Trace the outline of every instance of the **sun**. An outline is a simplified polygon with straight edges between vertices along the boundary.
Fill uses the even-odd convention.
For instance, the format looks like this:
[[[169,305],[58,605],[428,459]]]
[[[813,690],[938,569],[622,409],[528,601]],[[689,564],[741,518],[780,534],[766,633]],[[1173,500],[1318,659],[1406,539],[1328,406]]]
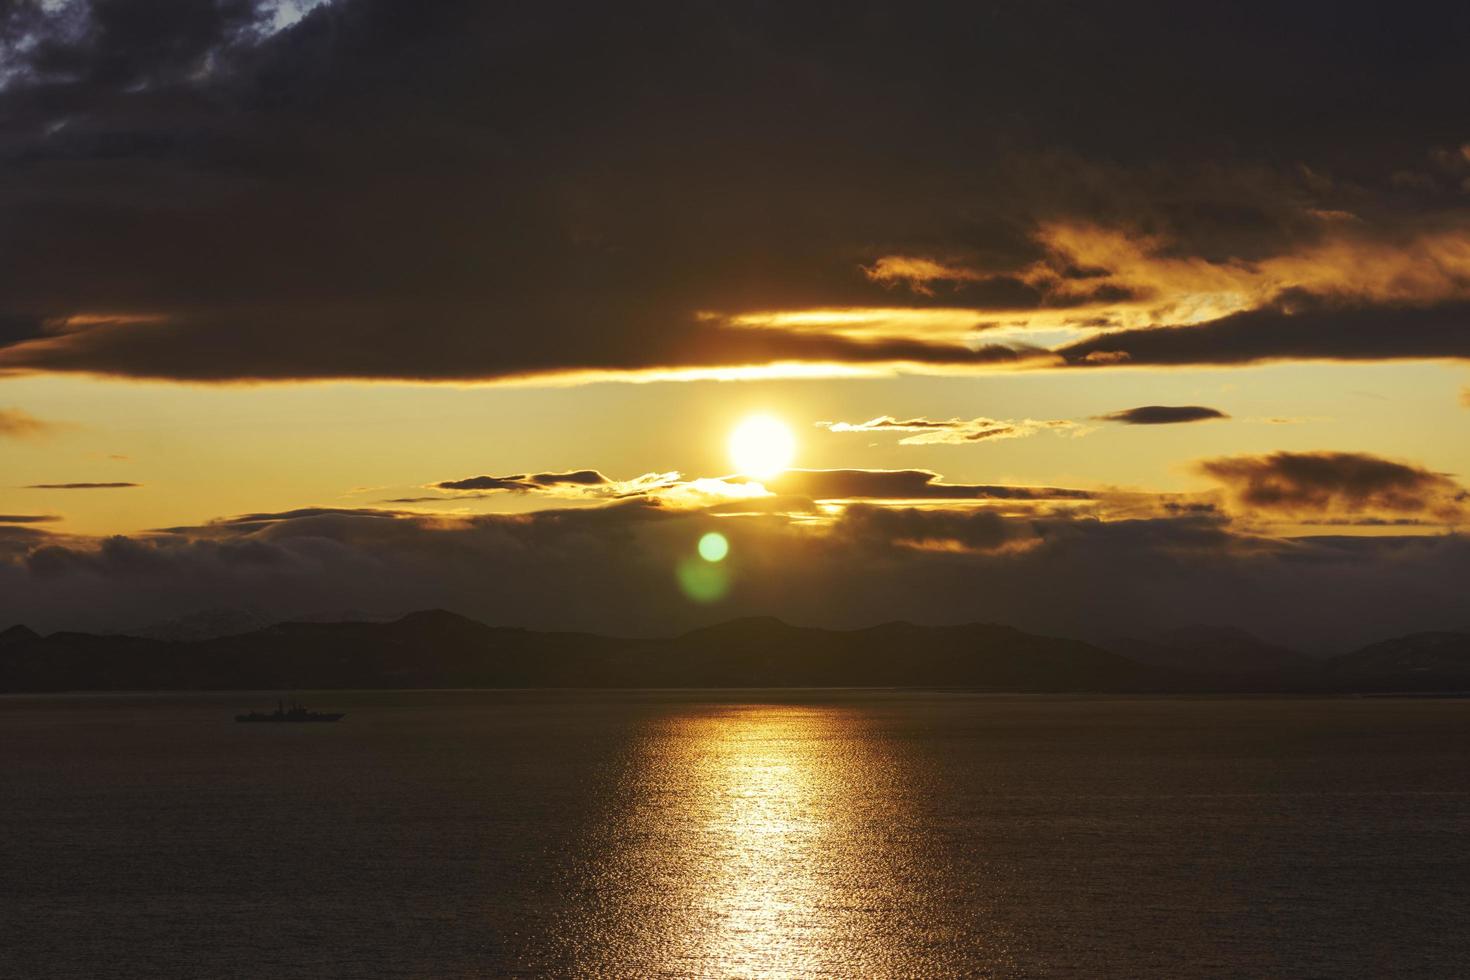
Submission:
[[[742,474],[759,478],[773,477],[789,467],[795,455],[795,438],[789,427],[777,419],[768,415],[756,415],[743,420],[731,433],[728,444],[731,460]]]

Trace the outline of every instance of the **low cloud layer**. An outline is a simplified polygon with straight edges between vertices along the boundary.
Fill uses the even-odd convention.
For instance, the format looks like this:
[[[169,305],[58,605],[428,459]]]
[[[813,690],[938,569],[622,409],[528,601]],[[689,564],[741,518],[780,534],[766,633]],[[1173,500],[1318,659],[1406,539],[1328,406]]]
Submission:
[[[34,528],[0,528],[0,623],[24,621],[37,628],[118,628],[204,609],[251,606],[285,617],[346,608],[388,613],[442,605],[502,625],[660,635],[743,614],[772,614],[815,625],[858,626],[896,617],[923,622],[998,621],[1053,634],[1129,633],[1197,622],[1232,622],[1283,641],[1339,647],[1398,632],[1463,626],[1463,582],[1470,578],[1470,543],[1463,537],[1266,539],[1240,533],[1224,518],[1210,514],[1114,521],[1066,515],[1008,516],[987,512],[855,506],[818,525],[765,516],[721,517],[636,501],[600,508],[455,518],[334,508],[254,515],[161,534],[94,539],[51,535]],[[687,598],[678,587],[676,567],[694,556],[699,536],[716,528],[730,540],[730,593],[709,606]]]
[[[1151,405],[1116,411],[1096,417],[1099,421],[1116,422],[1131,425],[1177,424],[1229,418],[1226,414],[1216,409],[1202,406],[1173,406]]]
[[[1279,452],[1262,456],[1243,455],[1203,461],[1197,465],[1203,474],[1219,482],[1236,506],[1247,512],[1262,511],[1278,515],[1306,517],[1418,516],[1451,522],[1464,520],[1470,509],[1470,492],[1450,477],[1409,464],[1360,453],[1332,452]]]

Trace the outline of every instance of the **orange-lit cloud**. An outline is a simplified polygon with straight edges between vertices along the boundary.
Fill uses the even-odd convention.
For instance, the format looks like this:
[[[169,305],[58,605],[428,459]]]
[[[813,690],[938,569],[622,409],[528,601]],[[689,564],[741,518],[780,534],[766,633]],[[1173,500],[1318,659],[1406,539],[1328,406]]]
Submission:
[[[881,256],[870,266],[863,267],[863,271],[871,280],[888,285],[899,283],[905,284],[912,290],[923,295],[934,295],[930,283],[940,282],[953,283],[982,281],[994,274],[947,263],[928,258],[896,255]]]
[[[17,408],[0,409],[0,438],[33,439],[51,434],[58,430],[58,424],[44,421],[36,418]]]
[[[384,499],[383,504],[455,504],[505,494],[533,494],[552,501],[589,502],[636,499],[673,510],[695,510],[725,505],[728,513],[759,503],[760,511],[810,511],[813,503],[859,500],[886,501],[944,501],[1077,502],[1093,500],[1095,493],[1080,489],[1038,486],[951,484],[930,470],[830,469],[823,470],[793,469],[759,480],[743,476],[685,478],[678,472],[650,473],[628,480],[614,480],[594,471],[576,471],[578,479],[566,480],[567,474],[538,474],[507,477],[479,477],[435,483],[429,486],[450,491],[439,495]]]
[[[429,485],[428,489],[443,491],[442,495],[393,498],[383,502],[402,504],[463,501],[503,494],[534,494],[551,498],[571,500],[612,500],[649,495],[659,490],[675,487],[683,482],[678,472],[648,473],[626,480],[614,480],[595,470],[585,469],[572,471],[496,476],[479,476],[442,481]]]
[[[1028,328],[1059,328],[1081,323],[1114,328],[1193,325],[1258,308],[1291,291],[1372,304],[1433,304],[1470,299],[1470,227],[1461,223],[1379,239],[1367,232],[1345,231],[1282,253],[1251,260],[1180,255],[1176,243],[1163,236],[1083,222],[1051,221],[1036,228],[1035,238],[1048,254],[1041,260],[1004,272],[1037,289],[1046,305],[1063,309],[1011,309],[1003,311]],[[1000,274],[915,257],[887,256],[863,271],[872,278],[891,283],[904,283],[928,296],[937,283],[961,284]]]
[[[834,433],[903,433],[900,445],[919,445],[940,444],[963,445],[984,441],[1026,437],[1042,431],[1079,436],[1090,430],[1070,420],[1000,420],[987,418],[935,420],[925,418],[897,419],[891,416],[880,416],[861,423],[833,422],[819,422],[815,424]]]
[[[821,501],[856,500],[1083,500],[1091,499],[1094,495],[1090,490],[1036,486],[947,484],[936,472],[918,469],[893,470],[851,469],[808,470],[794,469],[760,481],[765,488],[776,494],[802,496]]]

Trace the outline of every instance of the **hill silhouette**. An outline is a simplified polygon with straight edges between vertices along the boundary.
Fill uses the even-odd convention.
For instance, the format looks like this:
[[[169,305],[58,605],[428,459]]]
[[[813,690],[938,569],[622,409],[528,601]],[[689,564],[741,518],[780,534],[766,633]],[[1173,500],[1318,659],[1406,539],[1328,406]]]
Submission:
[[[1023,692],[1136,692],[1277,690],[1332,691],[1456,690],[1470,688],[1470,633],[1424,633],[1387,641],[1320,663],[1234,630],[1186,629],[1147,641],[1138,659],[1079,641],[1027,633],[1008,626],[982,623],[935,627],[896,621],[854,631],[796,627],[774,618],[738,619],[669,638],[637,639],[495,627],[443,610],[425,610],[388,622],[286,622],[235,635],[190,641],[60,631],[43,637],[20,625],[0,633],[0,691],[398,688],[635,687],[789,687],[828,686],[953,688]]]
[[[1357,651],[1334,659],[1327,664],[1330,675],[1344,685],[1377,687],[1400,680],[1411,680],[1419,687],[1429,690],[1470,689],[1470,632],[1421,632],[1371,644]]]
[[[1226,626],[1191,625],[1137,638],[1132,637],[1104,642],[1103,646],[1138,662],[1187,672],[1240,678],[1261,677],[1310,679],[1318,674],[1321,662],[1298,652],[1266,641],[1242,629]]]

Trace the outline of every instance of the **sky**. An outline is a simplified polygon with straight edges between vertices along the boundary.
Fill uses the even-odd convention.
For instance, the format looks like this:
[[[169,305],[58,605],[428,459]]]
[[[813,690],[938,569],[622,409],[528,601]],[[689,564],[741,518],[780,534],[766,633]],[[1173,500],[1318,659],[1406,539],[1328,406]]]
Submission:
[[[1316,651],[1418,630],[1470,627],[1470,112],[1470,13],[1455,5],[1312,4],[849,3],[410,4],[381,0],[0,0],[0,619],[47,629],[126,629],[210,609],[250,608],[275,616],[381,615],[438,605],[504,625],[658,635],[747,614],[824,626],[995,621],[1048,633],[1103,637],[1198,623],[1239,626]],[[773,419],[791,453],[770,463],[730,455],[730,435],[751,417]],[[699,564],[697,541],[715,531],[731,545],[722,561]]]

